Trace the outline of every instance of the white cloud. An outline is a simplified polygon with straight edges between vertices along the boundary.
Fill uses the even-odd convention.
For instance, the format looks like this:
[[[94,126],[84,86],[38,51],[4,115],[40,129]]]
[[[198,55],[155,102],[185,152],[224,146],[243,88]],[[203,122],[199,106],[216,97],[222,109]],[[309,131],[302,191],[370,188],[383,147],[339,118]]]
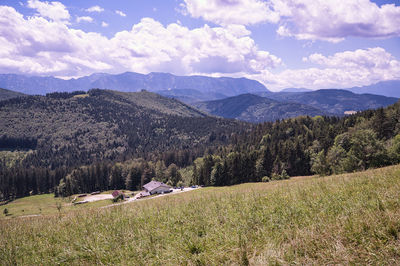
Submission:
[[[334,42],[338,42],[349,36],[372,38],[385,38],[389,37],[400,36],[400,7],[393,4],[387,4],[380,7],[374,3],[368,0],[348,0],[344,1],[328,0],[291,0],[287,1],[279,0],[271,0],[274,4],[274,10],[281,14],[281,25],[276,32],[283,36],[292,36],[298,39],[315,40],[322,40]]]
[[[103,21],[102,20],[101,26],[104,27],[108,27],[109,25],[109,24]]]
[[[199,0],[184,0],[184,4],[181,5],[184,13],[188,13],[192,16],[196,18],[202,17],[205,20],[221,25],[237,24],[244,25],[254,24],[267,21],[277,23],[280,17],[276,13],[272,11],[269,3],[259,0],[211,0],[207,1]]]
[[[97,12],[99,13],[104,11],[104,8],[101,7],[97,5],[95,6],[93,6],[85,10],[85,11],[90,12]]]
[[[303,59],[303,61],[317,64],[319,67],[314,67],[302,69],[287,69],[277,74],[273,74],[267,70],[258,75],[252,75],[252,78],[256,78],[264,83],[270,88],[279,89],[290,87],[302,87],[314,89],[329,88],[346,88],[367,85],[385,80],[393,80],[400,79],[400,62],[389,53],[379,46],[375,48],[361,49],[353,51],[340,52],[330,56],[325,56],[321,54],[313,54]]]
[[[80,17],[77,17],[76,20],[79,24],[81,21],[88,22],[93,22],[93,18],[89,16],[84,16]]]
[[[31,17],[25,18],[13,8],[0,6],[0,44],[2,48],[0,52],[0,73],[21,73],[39,75],[72,76],[81,76],[99,72],[119,73],[126,71],[132,71],[144,73],[155,71],[171,72],[177,74],[186,74],[201,73],[211,75],[216,72],[232,75],[236,73],[259,73],[266,68],[278,66],[282,60],[267,52],[258,49],[248,30],[243,26],[217,27],[213,28],[206,25],[200,28],[190,29],[177,24],[172,24],[165,26],[151,18],[145,18],[133,26],[131,30],[118,32],[110,39],[98,33],[86,32],[70,28],[64,23],[53,21],[40,17]]]
[[[132,55],[137,60],[136,64],[146,71],[162,71],[173,72],[178,74],[201,73],[212,73],[216,71],[224,73],[244,72],[255,73],[267,67],[273,67],[280,64],[280,59],[272,55],[265,51],[259,51],[254,42],[249,36],[250,32],[246,30],[244,26],[234,26],[227,28],[211,28],[206,25],[204,27],[191,30],[178,24],[171,24],[165,27],[160,23],[150,18],[143,18],[141,22],[133,26],[131,31],[125,31],[117,33],[111,41],[119,45],[118,56],[120,56],[120,63],[128,67],[132,64]]]
[[[126,14],[123,12],[119,10],[116,10],[115,13],[123,17],[126,17]]]
[[[64,5],[60,2],[42,2],[38,0],[28,0],[27,5],[27,7],[31,8],[36,10],[40,16],[56,21],[62,21],[66,22],[70,19],[70,15],[68,11]]]
[[[323,40],[333,42],[338,42],[347,37],[352,36],[370,38],[383,38],[396,37],[400,36],[400,7],[393,4],[385,4],[380,7],[369,0],[348,0],[344,1],[330,0],[271,0],[267,1],[255,0],[212,0],[208,1],[198,0],[182,0],[185,2],[181,4],[183,12],[191,15],[192,17],[199,18],[221,25],[236,24],[246,25],[264,22],[279,23],[277,33],[282,36],[294,37],[303,40]]]

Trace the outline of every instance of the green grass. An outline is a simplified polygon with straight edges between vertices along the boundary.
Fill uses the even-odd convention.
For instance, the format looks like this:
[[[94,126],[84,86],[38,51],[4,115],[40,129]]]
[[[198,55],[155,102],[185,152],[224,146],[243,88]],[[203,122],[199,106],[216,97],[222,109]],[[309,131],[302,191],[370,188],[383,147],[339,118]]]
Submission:
[[[19,217],[23,216],[42,215],[52,215],[60,213],[57,207],[57,204],[61,204],[61,208],[60,210],[61,214],[65,214],[70,212],[84,209],[89,208],[106,206],[112,204],[112,200],[103,200],[94,202],[90,202],[85,204],[79,205],[74,205],[71,203],[75,195],[67,198],[55,198],[53,194],[44,194],[40,195],[36,195],[17,199],[5,205],[0,206],[0,219],[7,219]],[[9,213],[6,217],[3,212],[6,207]],[[82,201],[84,198],[77,198],[77,201]]]
[[[249,184],[218,188],[204,188],[190,192],[126,204],[104,209],[90,208],[80,211],[37,217],[0,220],[0,264],[8,265],[19,264],[75,264],[172,265],[196,265],[253,264],[257,265],[280,264],[366,264],[393,265],[400,261],[400,165],[365,172],[327,177],[300,177],[285,181]]]

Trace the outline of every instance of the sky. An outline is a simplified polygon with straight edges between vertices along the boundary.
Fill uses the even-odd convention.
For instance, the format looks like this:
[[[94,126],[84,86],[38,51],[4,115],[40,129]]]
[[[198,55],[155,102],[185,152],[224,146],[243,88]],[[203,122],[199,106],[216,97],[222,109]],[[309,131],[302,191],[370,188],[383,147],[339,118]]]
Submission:
[[[52,76],[68,79],[99,73],[117,74],[129,71],[146,74],[152,72],[167,72],[177,75],[195,75],[244,77],[257,80],[274,92],[286,88],[307,88],[311,89],[340,88],[368,85],[387,80],[400,80],[400,0],[256,0],[101,0],[59,1],[21,0],[0,0],[0,72],[40,76]]]

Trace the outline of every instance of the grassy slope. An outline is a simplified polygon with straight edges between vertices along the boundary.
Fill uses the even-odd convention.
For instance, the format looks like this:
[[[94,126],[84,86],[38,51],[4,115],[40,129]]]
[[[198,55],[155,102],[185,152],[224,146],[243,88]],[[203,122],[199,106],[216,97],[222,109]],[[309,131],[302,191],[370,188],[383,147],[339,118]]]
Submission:
[[[57,204],[61,204],[61,212],[64,214],[68,213],[72,211],[79,210],[90,207],[97,207],[104,206],[112,204],[112,200],[103,200],[95,202],[91,202],[83,205],[76,205],[70,204],[74,196],[67,198],[62,199],[60,198],[55,198],[53,194],[43,194],[41,195],[36,195],[17,199],[5,205],[0,206],[0,215],[1,219],[5,217],[3,213],[4,209],[7,208],[9,212],[7,218],[13,218],[22,216],[37,215],[53,215],[58,213]],[[83,199],[79,197],[77,201],[81,201]]]
[[[395,264],[400,258],[400,165],[358,173],[320,178],[306,177],[268,183],[247,184],[221,188],[205,188],[191,192],[104,209],[87,209],[83,211],[45,217],[0,220],[0,255],[2,264],[54,264],[58,263],[91,264],[97,263],[112,264],[213,264],[266,264],[273,263],[286,264],[291,263],[306,264]]]

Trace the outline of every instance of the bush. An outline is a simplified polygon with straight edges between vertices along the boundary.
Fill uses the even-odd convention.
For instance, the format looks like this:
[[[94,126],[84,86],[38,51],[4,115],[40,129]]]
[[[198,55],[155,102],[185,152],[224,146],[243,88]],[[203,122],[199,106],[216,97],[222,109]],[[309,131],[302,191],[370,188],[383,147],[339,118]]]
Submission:
[[[276,173],[272,173],[271,178],[271,180],[280,180],[280,175]]]
[[[271,177],[265,176],[263,177],[262,178],[262,182],[268,182],[272,179],[269,178]]]
[[[291,177],[288,175],[286,170],[284,170],[286,169],[282,170],[281,174],[280,178],[281,176],[281,180],[288,179]]]
[[[113,202],[116,202],[123,201],[125,197],[123,193],[118,194],[114,199],[113,197]]]

